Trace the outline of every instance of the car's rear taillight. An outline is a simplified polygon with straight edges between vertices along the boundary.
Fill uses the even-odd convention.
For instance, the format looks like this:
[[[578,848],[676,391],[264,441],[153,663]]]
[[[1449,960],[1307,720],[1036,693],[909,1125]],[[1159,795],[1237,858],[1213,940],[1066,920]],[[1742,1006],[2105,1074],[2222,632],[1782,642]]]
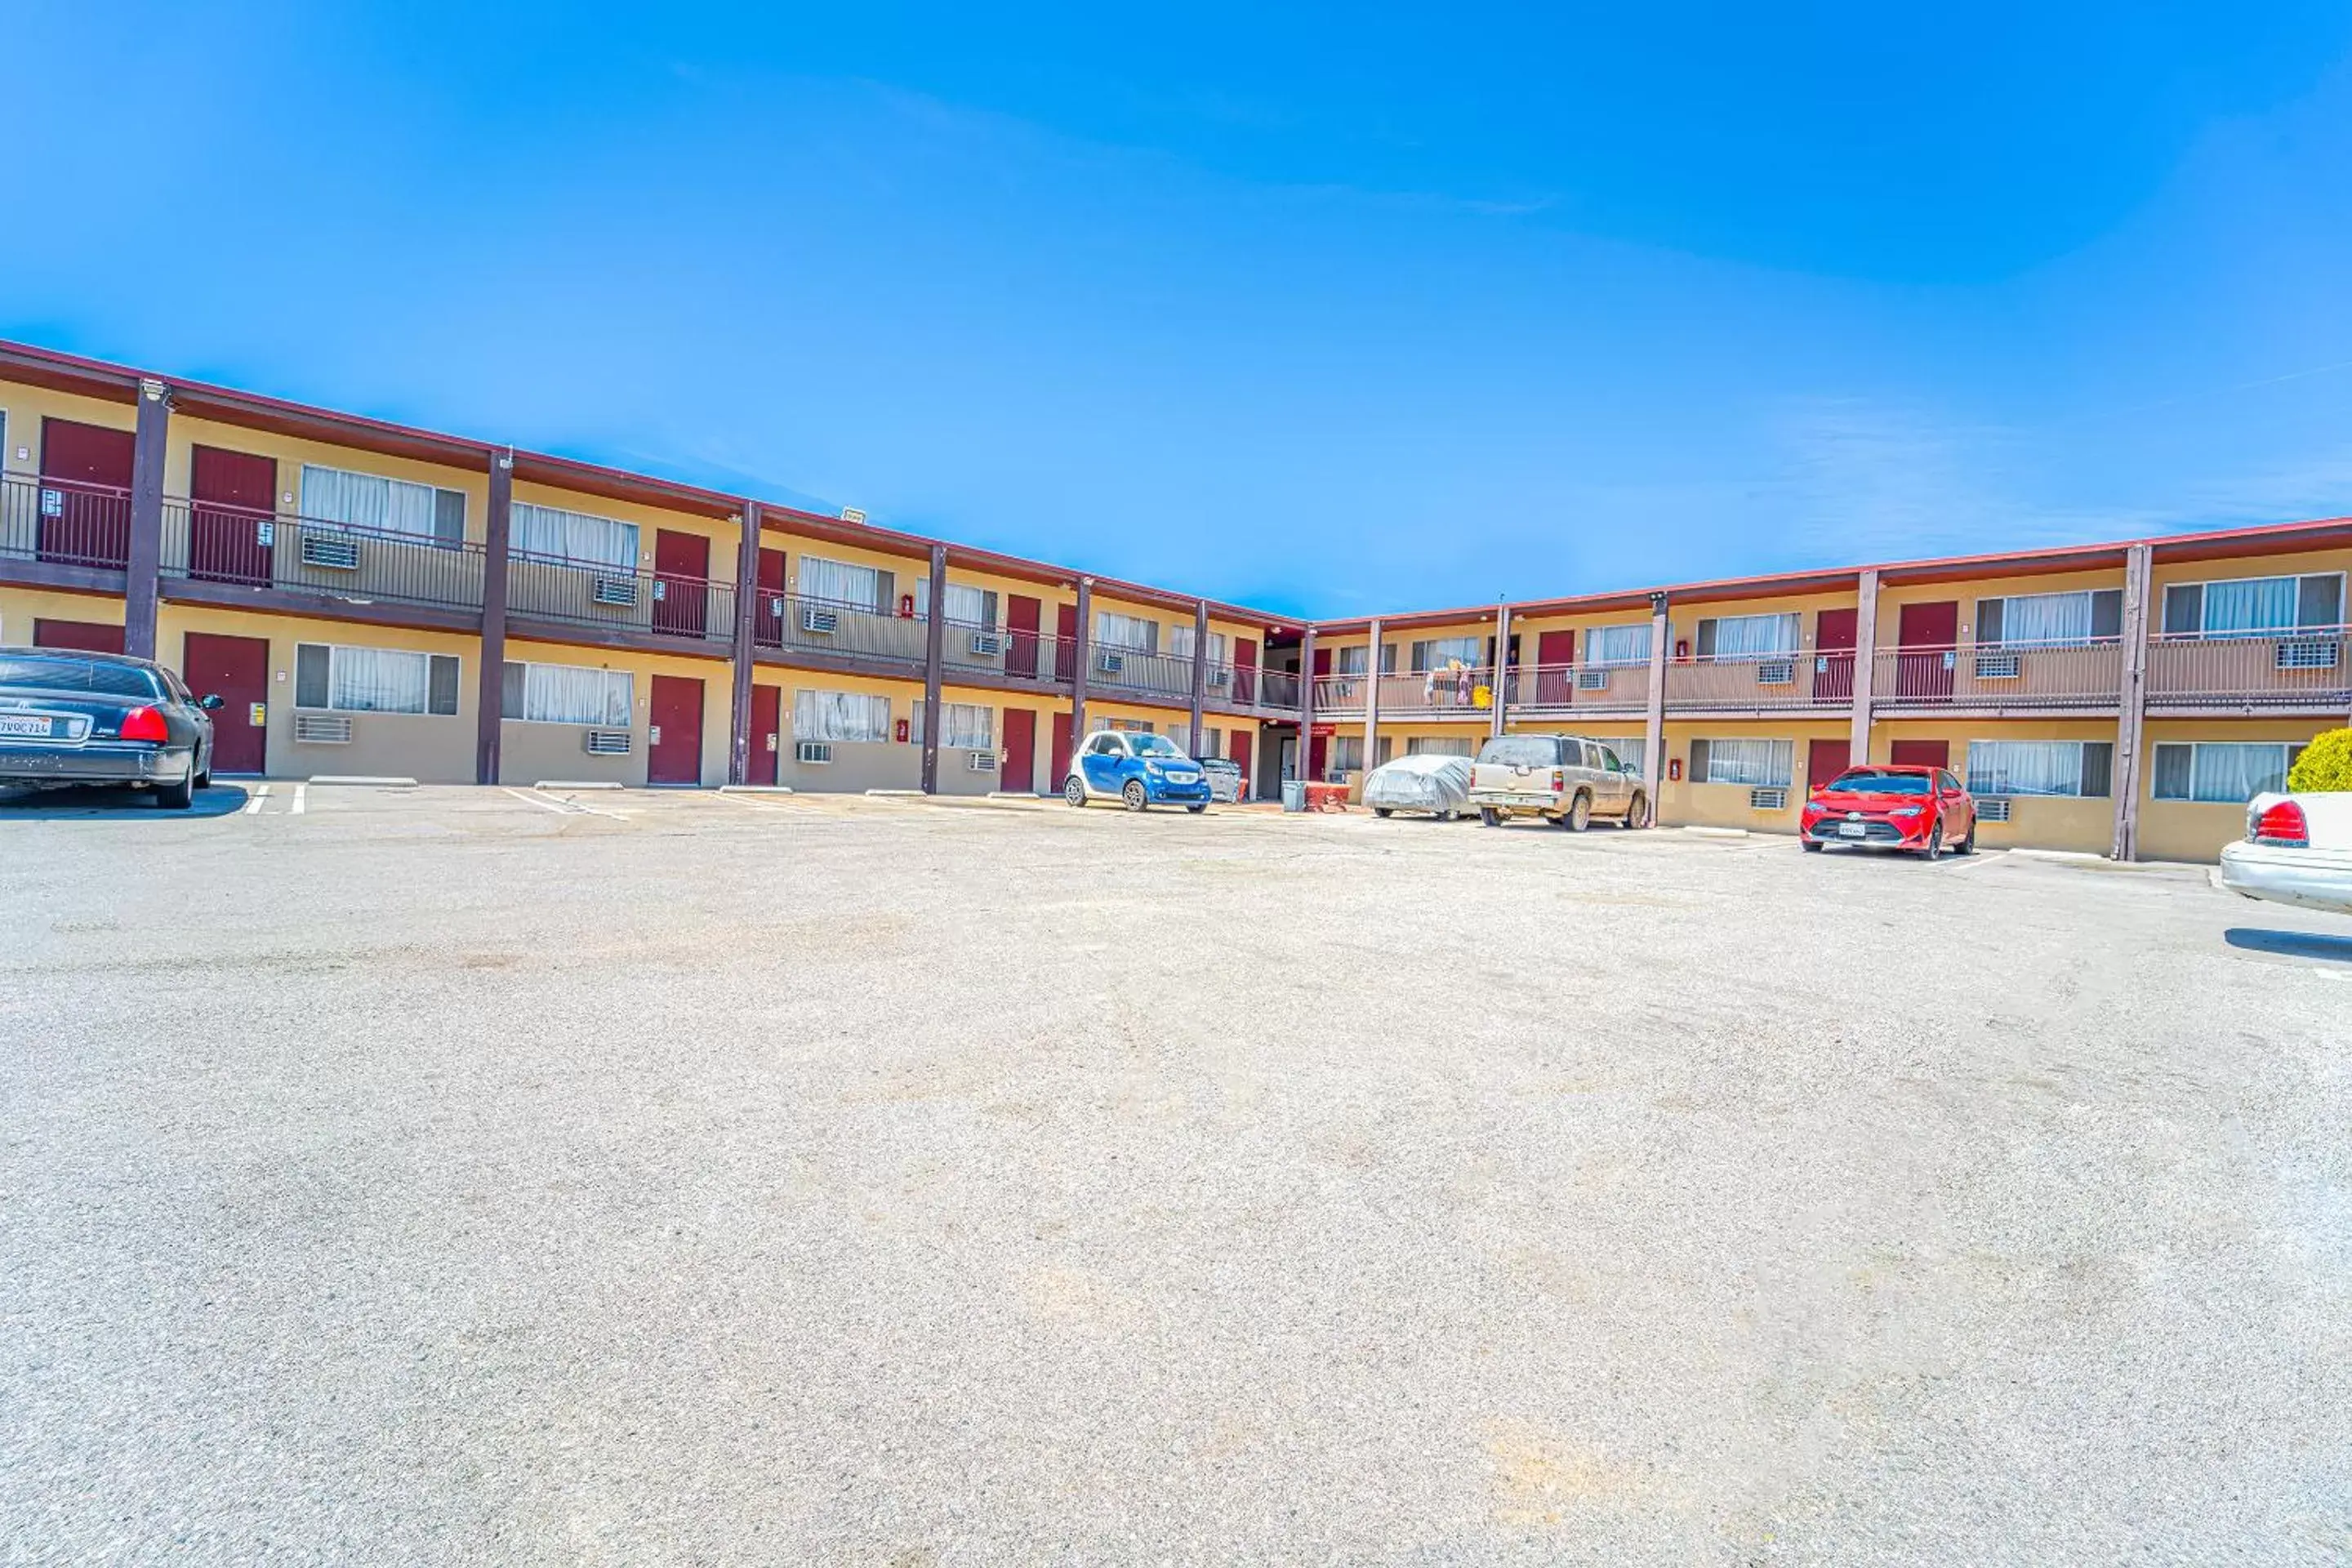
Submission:
[[[128,741],[163,742],[168,740],[168,729],[160,710],[151,706],[131,710],[124,716],[120,728],[120,738]]]
[[[2309,843],[2307,819],[2301,805],[2293,800],[2281,800],[2263,809],[2251,825],[2249,839],[2259,844],[2307,848]]]
[[[1552,792],[1557,793],[1562,790],[1565,783],[1563,770],[1555,768],[1550,774],[1550,788]]]

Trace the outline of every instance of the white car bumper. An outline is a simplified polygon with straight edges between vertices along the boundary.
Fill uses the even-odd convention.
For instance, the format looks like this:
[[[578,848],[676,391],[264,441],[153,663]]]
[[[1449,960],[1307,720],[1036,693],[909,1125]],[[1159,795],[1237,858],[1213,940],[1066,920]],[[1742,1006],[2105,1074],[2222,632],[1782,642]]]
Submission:
[[[2339,850],[2287,847],[2241,841],[2227,845],[2221,852],[2220,865],[2222,885],[2242,896],[2334,912],[2352,913],[2352,853]]]

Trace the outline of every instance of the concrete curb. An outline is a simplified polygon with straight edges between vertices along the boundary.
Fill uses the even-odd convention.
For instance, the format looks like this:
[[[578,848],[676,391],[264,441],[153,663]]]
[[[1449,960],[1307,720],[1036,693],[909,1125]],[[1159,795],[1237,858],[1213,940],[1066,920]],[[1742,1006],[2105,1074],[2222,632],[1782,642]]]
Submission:
[[[730,784],[719,786],[719,794],[778,795],[789,795],[796,793],[792,786],[770,785]]]
[[[921,799],[926,798],[924,792],[919,789],[871,788],[864,792],[868,797],[889,798],[908,798]]]
[[[415,777],[359,775],[310,775],[307,781],[310,784],[322,786],[409,788],[420,787]]]
[[[1681,829],[1687,834],[1704,837],[1732,839],[1743,839],[1752,836],[1749,829],[1701,826],[1689,826]]]
[[[568,791],[622,791],[625,786],[620,784],[605,781],[581,781],[543,780],[534,782],[530,788],[541,791],[563,790]]]

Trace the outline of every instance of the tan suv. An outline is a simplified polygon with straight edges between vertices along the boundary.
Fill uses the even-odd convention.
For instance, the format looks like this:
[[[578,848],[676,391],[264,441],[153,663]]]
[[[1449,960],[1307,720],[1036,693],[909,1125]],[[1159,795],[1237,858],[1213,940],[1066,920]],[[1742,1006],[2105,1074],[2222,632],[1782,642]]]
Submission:
[[[1574,831],[1582,831],[1594,816],[1612,818],[1630,828],[1649,826],[1652,806],[1640,775],[1603,742],[1564,734],[1510,734],[1487,740],[1474,764],[1469,801],[1486,826],[1499,826],[1507,817],[1534,816]]]

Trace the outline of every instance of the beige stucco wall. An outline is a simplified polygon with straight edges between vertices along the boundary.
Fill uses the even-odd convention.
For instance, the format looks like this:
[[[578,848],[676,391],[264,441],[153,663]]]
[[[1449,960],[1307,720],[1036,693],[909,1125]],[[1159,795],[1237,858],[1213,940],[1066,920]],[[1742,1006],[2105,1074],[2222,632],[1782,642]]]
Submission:
[[[731,673],[726,662],[509,638],[507,660],[629,670],[634,678],[631,751],[625,756],[593,756],[585,752],[585,736],[592,726],[506,719],[501,725],[500,755],[501,783],[526,784],[545,779],[610,782],[635,787],[646,784],[653,674],[698,680],[703,686],[699,782],[708,787],[725,782],[730,726]]]

